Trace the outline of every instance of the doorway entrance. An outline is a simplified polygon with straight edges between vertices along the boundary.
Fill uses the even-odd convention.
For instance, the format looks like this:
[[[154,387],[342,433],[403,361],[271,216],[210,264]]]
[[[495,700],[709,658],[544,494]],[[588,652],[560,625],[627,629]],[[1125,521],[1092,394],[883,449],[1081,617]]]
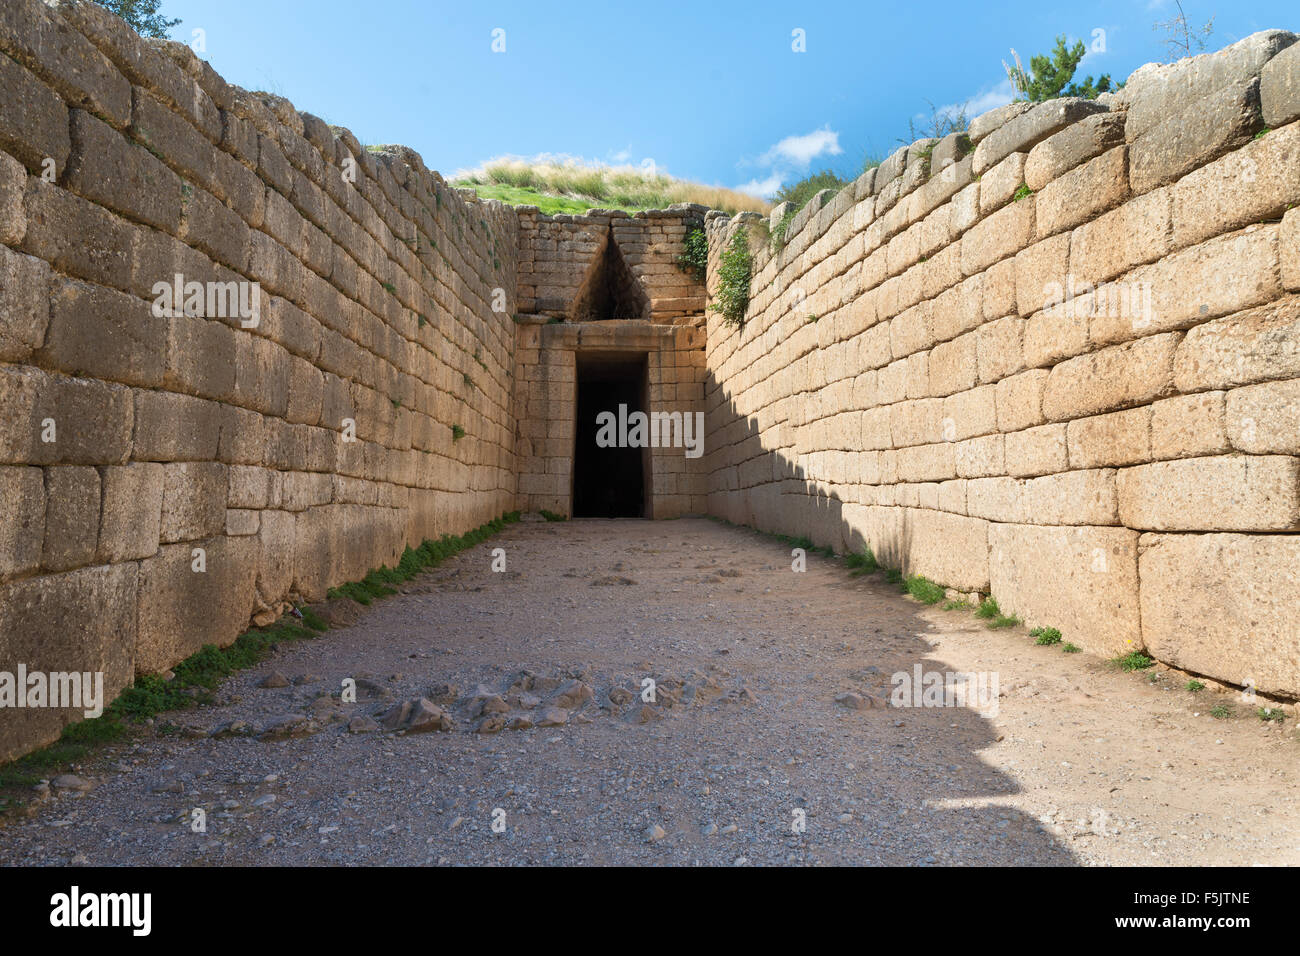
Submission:
[[[646,353],[578,353],[576,360],[577,393],[572,508],[573,517],[649,517],[647,493],[650,487],[650,456],[648,447],[629,447],[627,442],[619,441],[611,447],[601,447],[596,440],[601,429],[597,418],[604,413],[610,413],[616,422],[626,421],[633,412],[646,412],[648,403],[648,357]]]

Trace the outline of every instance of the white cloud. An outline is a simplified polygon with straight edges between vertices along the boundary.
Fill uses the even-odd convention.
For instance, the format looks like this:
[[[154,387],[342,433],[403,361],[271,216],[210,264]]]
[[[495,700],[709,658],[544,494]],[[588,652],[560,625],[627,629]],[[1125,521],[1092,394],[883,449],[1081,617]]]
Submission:
[[[964,103],[949,104],[939,108],[938,112],[945,116],[954,116],[964,107],[967,117],[972,119],[990,110],[1010,103],[1015,97],[1015,89],[1009,79],[1005,79],[991,87],[985,87],[975,94]]]
[[[784,163],[805,167],[814,159],[823,155],[842,155],[838,134],[827,127],[806,134],[787,136],[766,152],[758,161],[764,165],[776,165]]]
[[[766,172],[735,188],[740,191],[766,198],[771,197],[785,182],[800,178],[807,173],[812,162],[818,158],[841,155],[844,151],[839,143],[839,134],[828,126],[807,133],[792,135],[783,138],[755,159],[744,158],[737,165],[741,167],[760,167]]]
[[[774,173],[763,179],[754,179],[734,187],[737,191],[765,198],[772,196],[783,184],[784,178],[780,173]]]

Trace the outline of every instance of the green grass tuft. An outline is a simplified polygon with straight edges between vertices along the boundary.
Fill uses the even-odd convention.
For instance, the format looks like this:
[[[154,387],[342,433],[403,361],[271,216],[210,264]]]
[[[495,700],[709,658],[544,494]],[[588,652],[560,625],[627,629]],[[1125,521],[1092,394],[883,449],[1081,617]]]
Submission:
[[[1061,632],[1058,629],[1050,627],[1039,627],[1030,631],[1030,636],[1036,638],[1036,644],[1042,646],[1048,646],[1060,644],[1062,640]]]
[[[1080,653],[1082,649],[1078,646],[1071,643],[1065,643],[1062,647],[1063,652],[1072,654],[1076,653]]]
[[[1204,690],[1206,686],[1203,682],[1193,679],[1186,681],[1185,689],[1191,692],[1198,692]]]
[[[1116,657],[1110,660],[1115,665],[1126,672],[1130,672],[1145,669],[1154,665],[1154,659],[1138,651],[1134,651]]]
[[[860,554],[851,552],[845,556],[845,562],[853,576],[872,575],[881,569],[871,549],[867,548]]]
[[[935,604],[944,599],[945,589],[934,582],[920,575],[911,575],[906,580],[903,585],[906,592],[920,602],[929,605]]]

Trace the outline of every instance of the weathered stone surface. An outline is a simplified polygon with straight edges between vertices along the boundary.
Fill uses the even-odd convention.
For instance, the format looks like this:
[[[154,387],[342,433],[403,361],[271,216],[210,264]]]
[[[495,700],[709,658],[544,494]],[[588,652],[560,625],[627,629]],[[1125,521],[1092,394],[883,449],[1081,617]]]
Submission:
[[[112,701],[134,677],[133,658],[136,630],[136,564],[127,563],[110,566],[97,566],[16,581],[0,587],[0,660],[13,664],[24,662],[30,670],[103,672],[105,698]],[[25,708],[6,711],[5,721],[0,721],[0,759],[8,759],[56,739],[65,724],[83,719],[83,711],[51,708]]]
[[[1141,407],[1094,417],[1078,419],[1069,423],[1068,434],[1070,466],[1077,469],[1120,466],[1146,462],[1150,456],[1151,407]]]
[[[22,164],[6,153],[0,151],[0,244],[17,246],[22,240],[26,230],[26,215],[23,199],[26,188],[27,174]]]
[[[973,171],[978,176],[1013,152],[1020,151],[1026,152],[1055,133],[1095,113],[1104,112],[1106,108],[1094,101],[1076,98],[1061,98],[1037,104],[1030,109],[1004,123],[979,140],[974,154]],[[977,139],[972,131],[972,142]]]
[[[1043,392],[1043,415],[1050,421],[1066,420],[1148,402],[1171,393],[1175,353],[1182,333],[1172,332],[1147,337],[1125,345],[1115,346],[1065,361],[1051,370]]]
[[[0,527],[0,580],[35,570],[40,566],[46,519],[46,496],[41,469],[24,467],[0,467],[0,512],[6,516]]]
[[[1280,382],[1271,382],[1235,389],[1227,393],[1224,421],[1226,433],[1234,448],[1253,454],[1300,454],[1300,379]]]
[[[991,589],[1004,613],[1020,616],[1028,627],[1047,626],[1059,628],[1064,639],[1104,657],[1141,649],[1137,561],[1138,533],[1124,528],[1065,528],[1022,525],[994,524],[990,528]],[[1042,569],[1051,567],[1052,575],[1044,574]]]
[[[17,362],[28,360],[33,352],[43,345],[49,324],[51,271],[48,263],[40,259],[14,252],[0,244],[0,361]],[[0,228],[5,213],[0,212]]]
[[[5,94],[0,100],[0,146],[24,164],[30,172],[41,173],[46,159],[53,160],[55,172],[63,172],[71,147],[67,108],[56,93],[8,56],[0,56],[0,88]]]
[[[1126,168],[1127,150],[1120,145],[1051,182],[1036,196],[1035,225],[1038,237],[1044,237],[1071,228],[1117,206],[1127,198],[1129,190]]]
[[[1195,102],[1179,113],[1168,117],[1136,138],[1130,146],[1130,180],[1134,192],[1139,194],[1173,181],[1195,168],[1249,141],[1263,125],[1259,99],[1259,79],[1251,78],[1217,91]]]
[[[918,574],[948,586],[966,590],[986,590],[989,582],[988,559],[989,522],[978,519],[925,509],[907,509],[902,520],[898,546],[903,558],[902,567],[906,574]]]
[[[1154,403],[1151,407],[1151,456],[1154,460],[1223,454],[1231,450],[1225,429],[1225,392],[1215,391],[1183,396],[1177,396]]]
[[[1201,325],[1189,331],[1177,349],[1173,364],[1173,378],[1179,392],[1186,393],[1215,388],[1224,388],[1269,380],[1300,377],[1300,299],[1292,297],[1274,303]]]
[[[1267,61],[1260,74],[1260,91],[1264,122],[1273,130],[1300,119],[1300,44],[1293,43]]]
[[[169,545],[159,548],[156,555],[139,562],[139,628],[135,656],[136,670],[147,673],[160,671],[198,651],[204,644],[230,645],[247,626],[251,612],[256,564],[256,539],[218,537],[203,541]],[[197,570],[201,558],[203,570]]]
[[[182,191],[180,178],[143,148],[131,143],[106,124],[83,110],[73,110],[71,114],[71,150],[63,183],[79,195],[129,217],[173,234],[179,229]]]
[[[1149,652],[1158,659],[1194,673],[1212,675],[1221,680],[1245,686],[1251,680],[1258,691],[1289,697],[1300,696],[1300,656],[1296,654],[1294,608],[1300,599],[1300,538],[1293,535],[1201,534],[1148,534],[1140,538],[1141,608],[1143,632]]]
[[[96,468],[81,466],[62,466],[45,469],[46,511],[41,565],[46,569],[54,571],[69,570],[92,563],[97,548],[101,506],[100,476]]]
[[[160,532],[162,543],[167,544],[219,535],[225,532],[227,476],[225,465],[215,462],[174,462],[163,465],[163,491]]]
[[[158,550],[161,532],[161,518],[164,488],[164,467],[159,464],[134,463],[127,465],[103,468],[100,473],[102,482],[102,507],[98,538],[97,559],[102,562],[115,562],[150,557]]]
[[[968,133],[972,143],[977,143],[995,130],[1027,112],[1035,105],[1029,102],[1013,102],[1003,106],[992,109],[971,120],[969,126]]]
[[[1151,463],[1120,471],[1118,485],[1121,522],[1128,527],[1146,530],[1225,531],[1286,531],[1300,528],[1300,459],[1280,456],[1220,456]]]
[[[1087,116],[1037,144],[1029,153],[1024,168],[1024,183],[1037,192],[1062,175],[1124,142],[1124,114],[1098,113]]]
[[[1295,34],[1280,30],[1267,30],[1253,34],[1214,53],[1182,59],[1172,64],[1147,64],[1130,75],[1123,92],[1128,104],[1126,135],[1129,142],[1170,117],[1175,116],[1205,97],[1238,82],[1258,76],[1268,61],[1295,42]]]

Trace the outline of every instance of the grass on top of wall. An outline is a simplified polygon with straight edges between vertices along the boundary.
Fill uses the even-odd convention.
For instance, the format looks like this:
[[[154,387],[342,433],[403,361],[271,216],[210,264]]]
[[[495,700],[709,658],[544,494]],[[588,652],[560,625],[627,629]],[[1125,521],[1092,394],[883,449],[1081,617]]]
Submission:
[[[50,770],[81,760],[96,747],[121,738],[136,724],[158,715],[210,702],[218,684],[232,673],[252,667],[264,660],[279,644],[312,638],[328,629],[327,624],[306,606],[266,627],[250,629],[224,649],[210,643],[174,667],[171,681],[153,673],[139,676],[99,717],[67,725],[56,742],[0,766],[0,789],[30,786],[47,776]],[[367,606],[376,598],[397,593],[394,586],[454,555],[480,543],[519,520],[519,511],[505,514],[460,536],[445,535],[437,541],[427,540],[417,549],[407,548],[395,568],[382,567],[371,571],[361,580],[329,590],[329,597],[350,597]],[[0,812],[12,803],[0,798]]]
[[[538,205],[545,213],[582,211],[593,207],[624,210],[630,212],[663,208],[676,203],[696,203],[730,213],[749,211],[765,213],[772,207],[764,200],[735,190],[681,180],[633,166],[565,161],[524,160],[513,156],[488,161],[480,168],[462,173],[454,181],[454,186],[475,188],[481,198],[498,198],[511,203]],[[581,209],[555,207],[556,200],[581,204]],[[494,194],[490,192],[505,189],[517,191]]]

